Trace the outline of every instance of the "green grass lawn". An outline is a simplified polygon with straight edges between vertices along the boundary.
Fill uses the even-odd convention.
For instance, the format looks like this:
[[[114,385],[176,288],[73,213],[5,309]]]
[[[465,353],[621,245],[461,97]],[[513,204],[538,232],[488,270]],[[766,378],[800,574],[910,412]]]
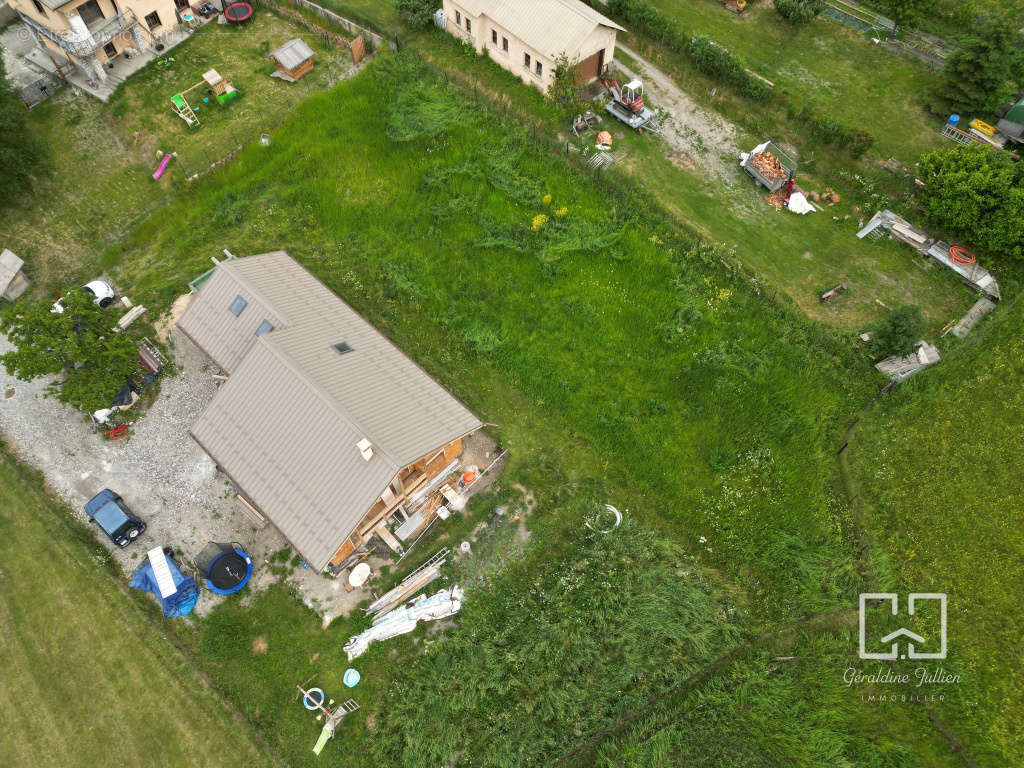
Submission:
[[[139,143],[155,149],[178,152],[178,163],[172,166],[172,175],[178,178],[202,170],[231,151],[257,139],[262,132],[272,132],[296,104],[333,83],[353,65],[349,50],[324,45],[319,36],[262,8],[246,26],[210,24],[164,56],[171,66],[150,65],[131,78],[111,99],[110,109],[117,132],[124,137],[137,137]],[[268,76],[277,69],[266,54],[296,36],[303,38],[315,52],[313,70],[293,84]],[[202,74],[213,68],[234,85],[240,96],[223,106],[217,103],[204,84],[185,95],[202,125],[191,128],[172,111],[170,97],[202,81]]]
[[[72,520],[72,512],[43,491],[40,478],[26,469],[3,449],[0,473],[0,675],[7,693],[0,700],[0,762],[10,768],[47,765],[205,766],[222,764],[226,758],[254,766],[273,765],[244,721],[237,720],[165,635],[165,620],[146,615],[119,578],[112,577],[107,552],[93,538],[93,533]]]
[[[262,10],[244,30],[209,24],[167,54],[174,60],[168,70],[151,64],[124,83],[107,105],[65,89],[30,113],[29,121],[51,148],[52,171],[41,179],[34,194],[0,211],[0,241],[27,261],[26,270],[39,292],[66,288],[69,283],[96,278],[102,252],[181,191],[186,173],[198,172],[237,147],[255,141],[263,130],[272,131],[296,103],[333,82],[352,62],[347,50],[322,48],[315,34]],[[188,97],[200,106],[201,127],[191,129],[171,111],[170,97],[202,79],[202,73],[214,67],[238,87],[242,96],[228,106],[202,105],[203,89],[197,89]],[[316,52],[314,71],[292,85],[268,76],[275,66],[264,57],[269,50],[295,36],[303,36]],[[159,149],[179,153],[160,182],[151,180]]]
[[[1000,307],[937,368],[914,377],[878,405],[860,424],[851,443],[853,468],[860,492],[864,525],[887,566],[883,586],[900,591],[946,592],[949,597],[949,665],[963,675],[954,697],[938,711],[984,766],[1024,761],[1024,697],[1019,640],[1024,630],[1019,607],[1024,585],[1024,476],[1021,472],[1024,432],[1024,344],[1019,333],[1024,319],[1024,305],[1017,301]]]
[[[822,17],[803,27],[791,27],[768,3],[752,3],[741,17],[730,12],[715,0],[650,0],[651,4],[678,21],[684,29],[703,34],[742,57],[749,68],[775,83],[775,91],[797,106],[808,104],[818,113],[829,116],[850,127],[869,131],[877,139],[870,155],[882,159],[893,157],[904,163],[914,163],[919,154],[938,145],[941,121],[925,112],[929,89],[937,83],[937,75],[923,66],[872,44],[868,37]],[[680,83],[698,99],[709,99],[712,105],[751,127],[759,125],[773,137],[799,139],[802,131],[772,109],[767,114],[758,105],[728,96],[710,98],[711,85],[704,78],[693,76],[678,56],[672,56],[688,75]]]

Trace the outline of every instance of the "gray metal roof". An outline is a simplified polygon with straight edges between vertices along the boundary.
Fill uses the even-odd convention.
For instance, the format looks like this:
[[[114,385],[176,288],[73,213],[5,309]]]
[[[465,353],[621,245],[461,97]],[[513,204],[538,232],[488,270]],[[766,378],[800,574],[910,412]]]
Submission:
[[[474,16],[484,15],[534,49],[553,58],[563,53],[572,58],[580,54],[580,47],[598,26],[603,26],[625,32],[621,26],[579,0],[457,0],[458,5]]]
[[[281,251],[222,262],[178,323],[179,327],[231,374],[192,429],[191,434],[315,568],[322,569],[400,469],[483,425],[477,418],[363,318],[287,254]],[[365,437],[373,446],[373,458],[365,461],[356,444]],[[248,304],[236,318],[228,309],[238,295]],[[254,332],[264,319],[270,320],[275,329],[257,337]],[[342,355],[332,346],[344,340],[353,350]]]
[[[273,58],[283,67],[288,70],[293,69],[314,56],[314,51],[300,38],[294,38],[273,51],[268,56],[268,58]]]

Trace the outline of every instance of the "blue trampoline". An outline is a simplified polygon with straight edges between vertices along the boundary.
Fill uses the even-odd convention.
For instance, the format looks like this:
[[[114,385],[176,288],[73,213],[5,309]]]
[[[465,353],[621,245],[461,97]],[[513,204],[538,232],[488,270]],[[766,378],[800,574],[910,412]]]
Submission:
[[[195,581],[182,573],[168,552],[156,548],[148,553],[147,558],[132,576],[128,586],[141,590],[152,592],[162,604],[164,617],[182,617],[188,615],[194,608],[198,599],[198,588]]]
[[[233,543],[229,544],[210,542],[194,560],[196,567],[204,575],[206,587],[216,594],[226,595],[233,594],[244,588],[251,576],[253,568],[252,558],[242,549],[241,544]]]

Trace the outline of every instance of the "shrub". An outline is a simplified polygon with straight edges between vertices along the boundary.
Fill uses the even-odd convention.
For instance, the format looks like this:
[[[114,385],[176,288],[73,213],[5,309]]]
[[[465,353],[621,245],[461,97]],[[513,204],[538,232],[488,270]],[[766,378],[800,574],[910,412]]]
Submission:
[[[821,13],[825,5],[824,0],[775,0],[774,6],[778,13],[789,23],[795,25],[800,25],[808,23]]]
[[[40,168],[45,156],[45,146],[28,127],[25,108],[20,99],[6,79],[3,63],[0,59],[0,178],[4,179],[0,187],[0,204],[15,200],[32,189],[33,176]]]
[[[811,135],[826,145],[843,148],[855,159],[862,157],[873,145],[875,141],[873,135],[864,130],[851,128],[828,116],[822,116],[813,112],[808,105],[804,105],[798,109],[791,106],[786,107],[789,118],[804,123],[810,130]]]
[[[893,311],[876,326],[872,334],[872,347],[877,353],[879,357],[908,354],[914,350],[916,343],[926,330],[926,324],[920,308],[915,306],[903,306]]]
[[[925,183],[919,190],[924,210],[931,221],[961,237],[985,252],[1024,261],[1024,166],[1013,162],[1007,153],[980,146],[970,146],[939,150],[923,155],[919,162],[919,175]]]
[[[437,4],[434,0],[393,0],[393,5],[400,15],[409,23],[414,26],[425,27],[431,23]]]

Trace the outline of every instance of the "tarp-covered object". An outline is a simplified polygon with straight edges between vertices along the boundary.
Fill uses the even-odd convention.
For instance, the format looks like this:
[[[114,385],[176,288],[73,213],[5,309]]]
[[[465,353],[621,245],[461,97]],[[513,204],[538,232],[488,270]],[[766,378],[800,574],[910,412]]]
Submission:
[[[146,559],[133,575],[129,583],[131,587],[145,591],[152,592],[162,604],[164,617],[181,617],[189,614],[195,607],[198,597],[198,589],[195,581],[182,573],[172,558],[167,556],[166,560],[176,591],[165,598],[161,596],[161,592],[150,560]]]

